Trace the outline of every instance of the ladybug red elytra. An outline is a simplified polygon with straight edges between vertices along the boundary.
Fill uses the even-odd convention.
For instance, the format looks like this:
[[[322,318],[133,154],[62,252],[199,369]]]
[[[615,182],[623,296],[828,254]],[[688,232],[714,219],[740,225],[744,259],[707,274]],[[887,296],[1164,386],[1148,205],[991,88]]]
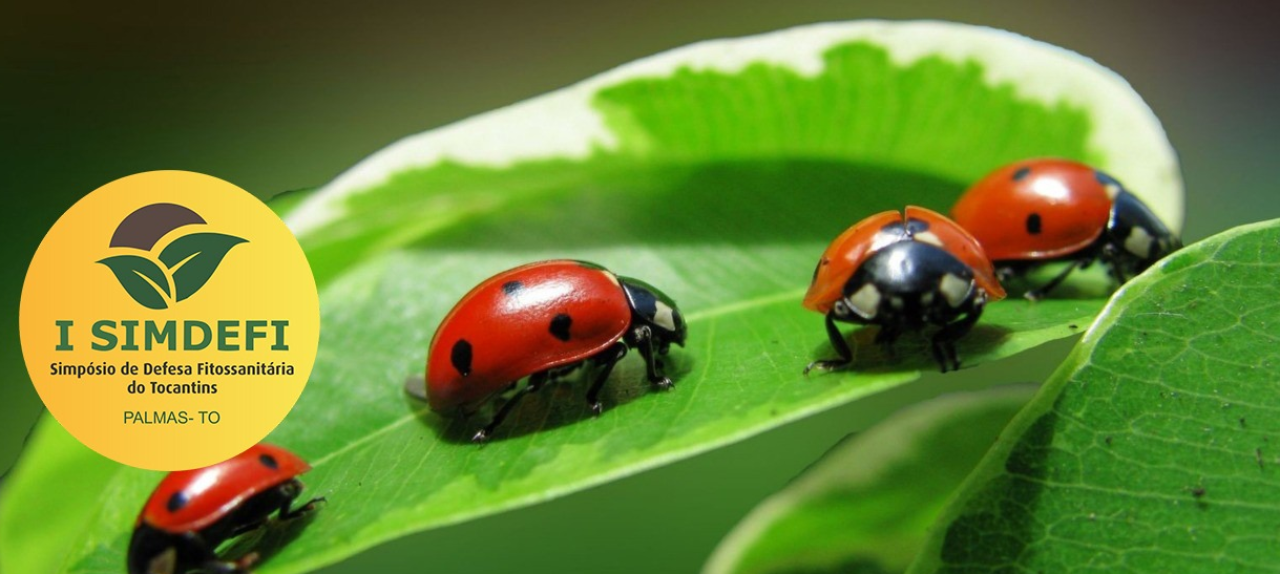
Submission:
[[[258,559],[255,553],[234,562],[220,560],[216,554],[217,547],[226,540],[264,525],[269,517],[278,510],[280,520],[295,519],[312,511],[324,498],[314,498],[300,507],[291,510],[292,504],[304,487],[297,477],[312,468],[305,461],[285,449],[267,444],[259,444],[230,459],[204,468],[169,473],[159,484],[147,501],[137,519],[130,543],[127,562],[129,574],[181,574],[197,568],[216,573],[243,573]]]
[[[993,266],[976,240],[966,231],[942,215],[921,207],[907,206],[904,214],[892,210],[867,217],[838,236],[827,248],[817,266],[803,306],[826,315],[826,331],[839,359],[810,362],[804,373],[814,368],[828,369],[844,367],[852,361],[853,353],[835,322],[880,325],[875,341],[892,354],[892,345],[903,332],[933,325],[941,327],[932,337],[932,354],[943,371],[960,368],[954,345],[977,322],[987,302],[1002,299],[1006,294],[995,276]]]
[[[1145,204],[1109,175],[1085,164],[1065,159],[1046,158],[1015,162],[993,171],[967,190],[951,211],[955,221],[974,235],[997,266],[1001,277],[1014,277],[1048,262],[1068,262],[1067,267],[1047,283],[1025,294],[1033,300],[1046,296],[1077,268],[1084,269],[1099,259],[1107,265],[1112,276],[1121,283],[1181,247],[1181,241],[1154,214]]]
[[[596,415],[603,410],[598,395],[614,366],[632,348],[637,349],[645,362],[648,380],[660,389],[673,386],[658,356],[667,354],[672,343],[683,347],[686,335],[686,323],[673,301],[659,290],[639,280],[618,276],[595,264],[570,260],[554,260],[527,264],[493,276],[468,292],[442,321],[433,338],[427,360],[426,394],[432,409],[443,414],[468,413],[528,376],[528,384],[502,405],[490,423],[476,433],[472,440],[485,441],[522,396],[589,363],[595,370],[586,401]]]

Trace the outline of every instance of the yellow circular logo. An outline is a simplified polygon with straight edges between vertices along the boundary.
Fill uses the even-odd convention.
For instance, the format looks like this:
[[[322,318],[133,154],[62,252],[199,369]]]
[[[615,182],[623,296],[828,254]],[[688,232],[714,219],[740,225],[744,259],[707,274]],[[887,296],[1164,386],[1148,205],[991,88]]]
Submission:
[[[94,450],[121,463],[156,470],[200,468],[234,456],[265,437],[291,409],[304,388],[314,362],[319,334],[319,300],[309,265],[293,234],[269,208],[241,188],[211,176],[181,171],[155,171],[126,177],[105,185],[80,200],[57,221],[41,243],[31,263],[22,292],[20,320],[22,350],[31,379],[50,413],[74,436]]]

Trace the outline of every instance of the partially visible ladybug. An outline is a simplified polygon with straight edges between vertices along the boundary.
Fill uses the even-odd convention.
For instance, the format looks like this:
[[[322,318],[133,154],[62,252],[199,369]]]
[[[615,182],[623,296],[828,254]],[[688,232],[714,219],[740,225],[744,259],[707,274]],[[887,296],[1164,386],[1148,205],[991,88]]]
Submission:
[[[161,481],[144,506],[136,521],[128,552],[128,570],[130,574],[180,574],[196,569],[222,574],[243,573],[258,559],[255,552],[235,562],[220,560],[215,553],[219,545],[230,538],[263,526],[276,511],[280,520],[296,519],[313,511],[324,498],[314,498],[299,508],[290,508],[304,487],[297,477],[311,469],[305,461],[285,449],[267,444],[259,444],[230,459],[204,468],[172,472]]]
[[[442,321],[432,341],[427,361],[426,392],[431,409],[442,414],[471,413],[490,399],[514,387],[518,381],[528,376],[528,383],[500,407],[491,422],[472,436],[477,443],[486,440],[522,397],[588,363],[593,369],[593,380],[585,399],[595,415],[603,411],[600,393],[615,364],[632,348],[637,349],[645,362],[649,382],[662,390],[673,386],[658,356],[667,354],[671,344],[684,346],[687,325],[673,301],[659,290],[639,280],[618,276],[595,264],[570,260],[553,260],[528,264],[495,275],[468,292]]]
[[[892,354],[892,346],[902,333],[934,325],[941,328],[931,338],[931,352],[943,372],[960,368],[954,344],[976,324],[987,302],[1002,299],[1006,294],[995,276],[993,266],[976,240],[948,218],[923,207],[907,206],[905,214],[890,210],[868,217],[846,230],[829,245],[815,269],[814,277],[802,304],[807,308],[825,314],[827,335],[840,358],[809,363],[805,373],[815,368],[832,369],[847,366],[854,356],[836,321],[880,326],[875,341]]]
[[[1180,247],[1181,242],[1140,199],[1128,191],[1114,178],[1085,164],[1071,160],[1047,158],[1016,162],[995,170],[968,189],[952,209],[954,220],[974,235],[997,266],[1002,277],[1014,277],[1045,263],[1066,262],[1066,268],[1047,283],[1026,293],[1027,298],[1034,300],[1044,297],[1077,268],[1086,268],[1100,259],[1115,279],[1122,283]]]

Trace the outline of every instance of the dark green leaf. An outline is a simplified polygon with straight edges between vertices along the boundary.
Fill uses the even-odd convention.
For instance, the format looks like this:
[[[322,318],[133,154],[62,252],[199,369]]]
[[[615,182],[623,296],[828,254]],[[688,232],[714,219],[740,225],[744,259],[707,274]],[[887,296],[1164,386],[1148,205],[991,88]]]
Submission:
[[[1280,555],[1280,399],[1275,368],[1280,367],[1280,282],[1280,221],[1235,229],[1187,248],[1128,284],[1112,301],[1069,358],[1008,429],[965,486],[911,571],[918,573],[1060,572],[1211,573],[1276,572]]]
[[[169,279],[157,264],[151,260],[137,255],[117,255],[98,261],[108,267],[131,298],[139,304],[151,309],[166,309],[170,296]]]
[[[159,258],[169,269],[173,277],[175,289],[174,301],[182,301],[194,294],[207,282],[231,248],[247,241],[241,238],[224,234],[208,232],[190,234],[176,238],[161,252]]]

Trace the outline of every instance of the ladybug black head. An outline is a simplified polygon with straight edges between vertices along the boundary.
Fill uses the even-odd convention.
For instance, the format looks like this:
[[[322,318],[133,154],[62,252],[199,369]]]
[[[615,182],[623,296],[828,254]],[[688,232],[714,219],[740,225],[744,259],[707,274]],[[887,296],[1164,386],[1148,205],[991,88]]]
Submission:
[[[674,343],[683,347],[688,329],[685,321],[673,300],[656,288],[642,281],[625,277],[618,278],[627,296],[635,318],[651,328],[662,342]]]
[[[843,286],[843,298],[832,307],[837,320],[859,323],[890,324],[907,329],[918,329],[928,323],[944,324],[981,301],[985,296],[976,289],[972,270],[949,252],[930,244],[917,241],[902,241],[884,248],[868,257]]]
[[[1182,246],[1179,238],[1169,230],[1143,202],[1134,195],[1121,189],[1115,197],[1107,230],[1110,240],[1118,250],[1122,250],[1134,271],[1139,272]]]
[[[186,571],[196,564],[195,560],[202,555],[199,549],[191,547],[196,544],[192,535],[174,534],[156,528],[143,522],[133,531],[128,554],[128,574],[176,574]]]

